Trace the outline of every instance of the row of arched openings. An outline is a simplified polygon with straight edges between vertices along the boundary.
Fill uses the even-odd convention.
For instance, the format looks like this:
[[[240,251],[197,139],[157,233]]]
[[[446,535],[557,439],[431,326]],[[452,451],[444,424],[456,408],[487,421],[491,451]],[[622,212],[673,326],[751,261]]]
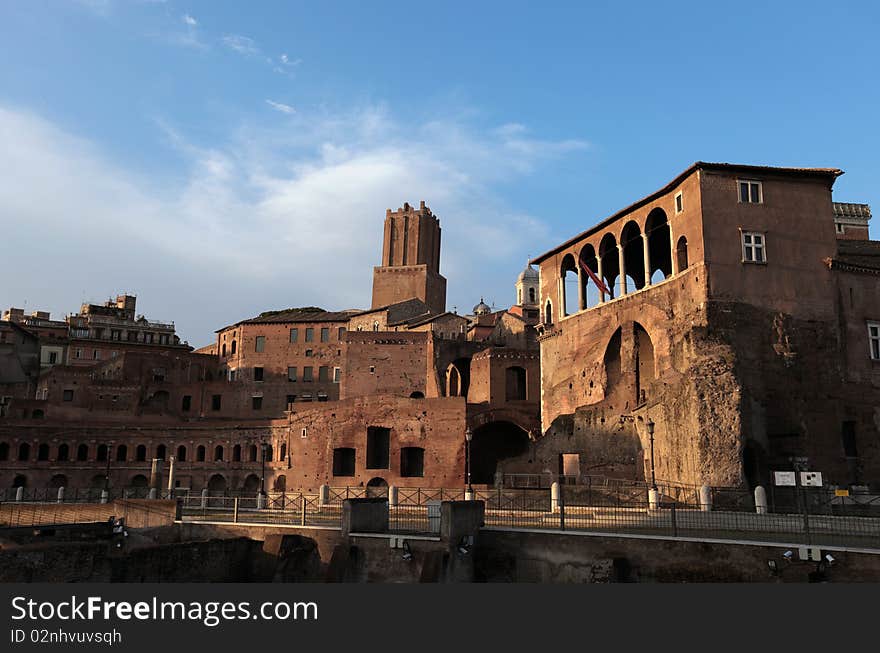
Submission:
[[[218,445],[213,448],[211,460],[218,462],[243,462],[243,453],[247,455],[247,462],[257,462],[262,459],[257,445],[251,444],[245,449],[239,444],[235,444],[231,451],[231,460],[226,458],[224,445]],[[61,443],[57,448],[55,462],[85,462],[90,460],[90,446],[84,443],[78,445],[74,451],[68,443]],[[14,452],[8,442],[0,442],[0,461],[7,461],[13,459],[20,462],[32,462],[33,449],[30,443],[22,441]],[[121,462],[129,462],[129,448],[126,444],[118,445],[113,451],[108,444],[100,444],[95,449],[95,461],[105,462],[109,459]],[[36,461],[47,462],[51,460],[50,444],[42,443],[36,446]],[[134,462],[146,462],[148,458],[148,448],[142,444],[135,447]],[[199,445],[195,451],[195,462],[207,462],[208,450],[204,445]],[[188,448],[181,444],[176,450],[176,462],[188,462]],[[157,445],[154,457],[164,461],[167,454],[167,445]],[[265,462],[273,462],[273,445],[265,445]],[[279,461],[287,457],[287,443],[281,443]]]

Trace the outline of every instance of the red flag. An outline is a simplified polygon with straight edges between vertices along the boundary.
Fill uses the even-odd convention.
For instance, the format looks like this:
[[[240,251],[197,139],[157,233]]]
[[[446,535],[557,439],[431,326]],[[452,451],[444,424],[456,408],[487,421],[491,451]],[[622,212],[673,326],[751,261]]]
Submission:
[[[611,295],[611,292],[598,276],[589,268],[583,260],[579,258],[579,262],[584,271],[587,273],[590,278],[596,285],[599,289],[601,291],[607,295]]]

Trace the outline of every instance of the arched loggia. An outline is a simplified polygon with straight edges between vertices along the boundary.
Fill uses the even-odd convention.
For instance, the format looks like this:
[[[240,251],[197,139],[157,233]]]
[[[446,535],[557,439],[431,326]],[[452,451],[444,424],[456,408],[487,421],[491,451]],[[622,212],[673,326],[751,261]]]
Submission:
[[[560,304],[562,308],[562,316],[571,315],[576,313],[580,310],[579,289],[579,276],[576,262],[572,254],[568,254],[563,258],[560,270],[560,287],[562,295],[560,298]]]
[[[580,275],[581,279],[580,290],[580,297],[581,307],[585,309],[595,306],[601,301],[601,292],[598,287],[587,272],[583,270],[584,265],[600,279],[597,255],[592,245],[588,244],[581,249],[579,256],[580,260]]]
[[[618,279],[620,272],[617,242],[613,234],[606,234],[602,239],[600,243],[599,252],[602,262],[602,271],[601,278],[609,290],[610,294],[608,299],[612,299],[619,296],[619,284]]]
[[[661,208],[655,208],[649,214],[645,224],[645,234],[647,238],[647,243],[649,278],[651,283],[657,283],[666,279],[672,274],[672,258],[670,229],[666,213]]]
[[[625,292],[629,293],[642,289],[645,285],[645,272],[644,245],[639,225],[634,221],[628,221],[622,230],[620,239],[623,250],[624,270],[626,279]]]

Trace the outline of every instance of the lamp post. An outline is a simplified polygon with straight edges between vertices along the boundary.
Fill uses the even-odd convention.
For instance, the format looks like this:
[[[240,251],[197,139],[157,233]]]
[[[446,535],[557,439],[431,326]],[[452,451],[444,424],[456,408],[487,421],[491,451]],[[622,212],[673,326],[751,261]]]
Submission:
[[[655,479],[655,470],[654,447],[654,433],[655,425],[653,421],[649,418],[646,424],[649,436],[651,463],[651,486],[652,490],[656,491],[657,487]]]
[[[264,498],[266,494],[265,489],[265,465],[268,446],[266,442],[262,441],[260,442],[261,449],[261,467],[260,490],[260,495]]]
[[[107,443],[107,455],[105,475],[105,479],[104,490],[109,492],[110,480],[110,469],[112,449],[113,442],[111,441]]]
[[[473,438],[473,434],[471,428],[467,427],[465,432],[466,446],[466,467],[467,487],[467,491],[471,498],[473,496],[473,492],[471,484],[471,442]]]

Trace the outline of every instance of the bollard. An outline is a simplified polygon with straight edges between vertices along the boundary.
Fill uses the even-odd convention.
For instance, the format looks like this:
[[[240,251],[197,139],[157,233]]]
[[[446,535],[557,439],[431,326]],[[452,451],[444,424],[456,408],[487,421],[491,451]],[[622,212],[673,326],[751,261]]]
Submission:
[[[500,471],[496,471],[495,476],[495,486],[499,488],[503,487],[504,472]]]
[[[711,490],[708,485],[702,485],[699,491],[700,507],[701,511],[707,512],[712,510],[712,501]]]
[[[388,498],[389,506],[398,506],[398,488],[392,484],[388,489]]]
[[[301,525],[304,526],[306,525],[306,515],[307,501],[305,495],[301,495]]]
[[[201,507],[203,510],[206,509],[207,505],[208,497],[208,489],[206,488],[202,490],[201,495]]]
[[[63,486],[58,488],[57,498],[57,502],[60,503],[64,503],[65,489]]]
[[[153,500],[157,499],[157,488],[153,487],[155,488],[150,488],[148,496],[149,499]]]
[[[24,487],[20,486],[16,489],[15,501],[18,502],[22,502],[23,500],[24,491]]]
[[[767,500],[766,493],[765,489],[761,486],[756,486],[754,493],[756,510],[757,514],[767,514]]]
[[[260,510],[264,509],[265,501],[265,496],[262,492],[258,492],[257,497],[257,501],[256,510]]]
[[[234,499],[233,510],[233,522],[236,523],[238,522],[239,506],[239,497],[235,497]]]
[[[558,482],[553,482],[550,489],[551,491],[551,512],[557,512],[559,508],[559,486]]]
[[[323,508],[325,506],[329,503],[329,499],[330,489],[328,485],[321,485],[319,489],[319,506]]]
[[[101,492],[100,503],[104,504],[108,503],[109,498],[109,494],[108,490],[102,490]]]
[[[651,488],[648,493],[648,502],[650,511],[656,511],[659,507],[660,499],[660,495],[659,490]]]

